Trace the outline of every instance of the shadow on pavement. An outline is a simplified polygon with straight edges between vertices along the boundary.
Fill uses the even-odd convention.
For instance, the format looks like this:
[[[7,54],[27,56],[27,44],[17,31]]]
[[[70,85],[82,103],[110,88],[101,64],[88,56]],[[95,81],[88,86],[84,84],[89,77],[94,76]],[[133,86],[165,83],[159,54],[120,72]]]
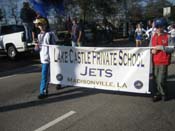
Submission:
[[[39,64],[40,64],[39,55],[40,54],[33,53],[35,54],[27,53],[19,53],[21,54],[17,57],[18,58],[14,60],[10,60],[7,56],[0,56],[0,77],[5,77],[11,75],[18,74],[22,74],[36,72],[40,71],[40,67],[34,65]]]
[[[168,81],[167,85],[168,87],[168,94],[170,97],[170,99],[175,99],[175,89],[174,84],[175,86],[175,81]]]
[[[6,56],[0,56],[0,68],[1,66],[0,70],[0,74],[4,72],[6,72],[10,70],[12,70],[23,67],[34,64],[38,64],[40,63],[39,59],[39,55],[37,54],[24,53],[20,53],[20,54],[17,59],[13,60],[11,60]]]
[[[3,72],[0,73],[0,77],[4,77],[12,75],[21,74],[27,74],[32,73],[41,72],[41,68],[37,66],[33,65],[26,67],[25,66],[17,69],[7,71]]]
[[[175,91],[174,84],[175,86],[175,81],[167,81],[167,89],[168,87],[167,91],[168,89],[168,94],[169,100],[175,99]],[[154,85],[155,87],[153,80],[151,80],[150,83],[150,92],[154,93],[152,92],[154,92],[153,87]],[[167,77],[169,78],[175,78],[175,75],[171,75],[169,76]],[[151,96],[152,96],[152,95],[151,94]]]
[[[51,103],[60,102],[64,101],[78,98],[87,96],[92,95],[96,95],[94,94],[100,93],[96,90],[91,90],[84,88],[72,88],[74,89],[70,89],[70,90],[57,93],[49,95],[48,98],[41,100],[35,100],[27,102],[19,103],[5,106],[1,106],[0,108],[0,112],[5,112],[21,109],[32,107],[44,105]],[[51,97],[54,96],[56,97]]]
[[[96,89],[85,88],[77,87],[67,87],[65,88],[58,89],[62,91],[61,92],[49,94],[47,98],[42,100],[38,100],[38,99],[32,101],[20,103],[10,105],[0,106],[0,112],[6,112],[21,109],[33,107],[38,106],[44,105],[57,102],[62,102],[68,100],[74,99],[87,96],[94,95],[101,93],[105,94],[122,95],[133,96],[146,97],[150,97],[150,94],[146,94],[130,93],[116,91],[112,91]],[[69,90],[64,90],[64,89],[68,89]]]
[[[69,90],[63,90],[68,88],[66,87],[61,89],[61,92],[49,94],[47,98],[42,100],[38,100],[38,99],[32,101],[20,103],[10,105],[0,106],[0,112],[6,112],[21,109],[33,107],[44,105],[57,102],[61,102],[65,101],[82,97],[99,94],[100,93],[108,94],[121,95],[133,96],[146,97],[150,97],[153,95],[149,94],[145,94],[131,93],[115,91],[111,91],[96,89],[85,88],[77,87],[69,87],[68,86]],[[175,89],[174,87],[175,81],[169,81],[168,84],[169,94],[171,98],[171,99],[175,99]],[[152,87],[152,82],[150,82],[150,91],[152,91],[151,85]]]

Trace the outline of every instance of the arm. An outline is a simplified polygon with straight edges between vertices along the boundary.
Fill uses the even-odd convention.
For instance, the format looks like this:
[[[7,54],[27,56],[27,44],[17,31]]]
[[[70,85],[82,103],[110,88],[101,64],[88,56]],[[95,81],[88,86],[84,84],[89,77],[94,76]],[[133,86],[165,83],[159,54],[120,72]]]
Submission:
[[[58,43],[59,40],[57,36],[54,32],[52,32],[50,33],[50,37],[51,41],[50,39],[51,43],[49,44],[54,44],[54,45]]]
[[[167,32],[169,33],[169,34],[173,31],[171,30]]]
[[[56,43],[60,40],[59,39],[55,33],[53,31],[52,35],[53,33],[53,37]]]
[[[168,34],[168,46],[159,45],[155,47],[156,50],[160,50],[165,52],[168,53],[173,53],[174,49],[175,48],[173,44],[175,44],[170,41],[170,36]]]
[[[147,38],[151,37],[150,36],[150,32],[152,32],[153,28],[150,28],[150,29],[146,31]]]
[[[146,34],[146,30],[143,28],[142,27],[142,32],[145,32]]]
[[[79,35],[77,40],[79,43],[82,35],[82,31],[79,31]]]

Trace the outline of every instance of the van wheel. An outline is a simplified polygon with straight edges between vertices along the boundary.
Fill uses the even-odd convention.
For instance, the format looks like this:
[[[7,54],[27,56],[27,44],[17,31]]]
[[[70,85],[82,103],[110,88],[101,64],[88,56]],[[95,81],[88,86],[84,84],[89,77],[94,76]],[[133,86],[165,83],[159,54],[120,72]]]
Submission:
[[[8,57],[12,60],[14,60],[15,59],[17,55],[17,51],[15,47],[12,45],[8,47],[7,52]]]

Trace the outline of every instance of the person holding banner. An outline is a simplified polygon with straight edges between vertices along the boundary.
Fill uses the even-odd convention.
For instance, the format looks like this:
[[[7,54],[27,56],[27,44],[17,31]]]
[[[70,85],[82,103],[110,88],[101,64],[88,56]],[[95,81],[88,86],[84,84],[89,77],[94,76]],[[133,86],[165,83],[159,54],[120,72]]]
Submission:
[[[40,93],[38,97],[38,99],[42,99],[47,97],[48,93],[48,87],[49,71],[50,60],[49,51],[49,45],[56,44],[57,39],[55,34],[54,33],[49,31],[47,27],[47,21],[43,18],[38,18],[40,19],[36,19],[34,22],[40,30],[40,34],[38,34],[38,42],[37,47],[39,48],[40,56],[40,60],[42,64],[42,74],[40,86]]]
[[[154,89],[153,98],[153,102],[156,102],[162,99],[162,100],[166,101],[169,99],[168,96],[166,78],[167,80],[168,65],[170,64],[170,60],[171,54],[174,50],[174,47],[172,46],[170,46],[169,37],[168,32],[167,34],[164,30],[165,25],[166,27],[166,20],[162,18],[155,20],[155,23],[156,31],[152,37],[151,42],[153,47],[151,51],[153,55],[153,64],[154,72],[153,70],[154,75],[155,85],[153,88]]]

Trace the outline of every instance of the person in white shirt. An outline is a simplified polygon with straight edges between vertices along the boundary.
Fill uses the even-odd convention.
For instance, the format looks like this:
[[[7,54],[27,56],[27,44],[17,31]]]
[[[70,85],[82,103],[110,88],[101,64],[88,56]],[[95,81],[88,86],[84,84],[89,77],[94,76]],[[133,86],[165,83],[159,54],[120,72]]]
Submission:
[[[147,30],[146,33],[147,38],[149,41],[149,47],[151,45],[150,42],[152,37],[156,31],[155,24],[153,20],[152,25],[152,27]]]
[[[49,45],[54,44],[56,44],[56,42],[58,39],[54,33],[49,31],[49,29],[47,27],[47,21],[45,19],[41,18],[37,19],[34,22],[40,30],[40,34],[38,34],[38,42],[37,47],[39,47],[40,56],[40,60],[42,65],[42,76],[40,86],[40,93],[38,97],[40,99],[46,98],[48,94],[48,87],[49,71],[49,65],[50,61],[49,50]]]

